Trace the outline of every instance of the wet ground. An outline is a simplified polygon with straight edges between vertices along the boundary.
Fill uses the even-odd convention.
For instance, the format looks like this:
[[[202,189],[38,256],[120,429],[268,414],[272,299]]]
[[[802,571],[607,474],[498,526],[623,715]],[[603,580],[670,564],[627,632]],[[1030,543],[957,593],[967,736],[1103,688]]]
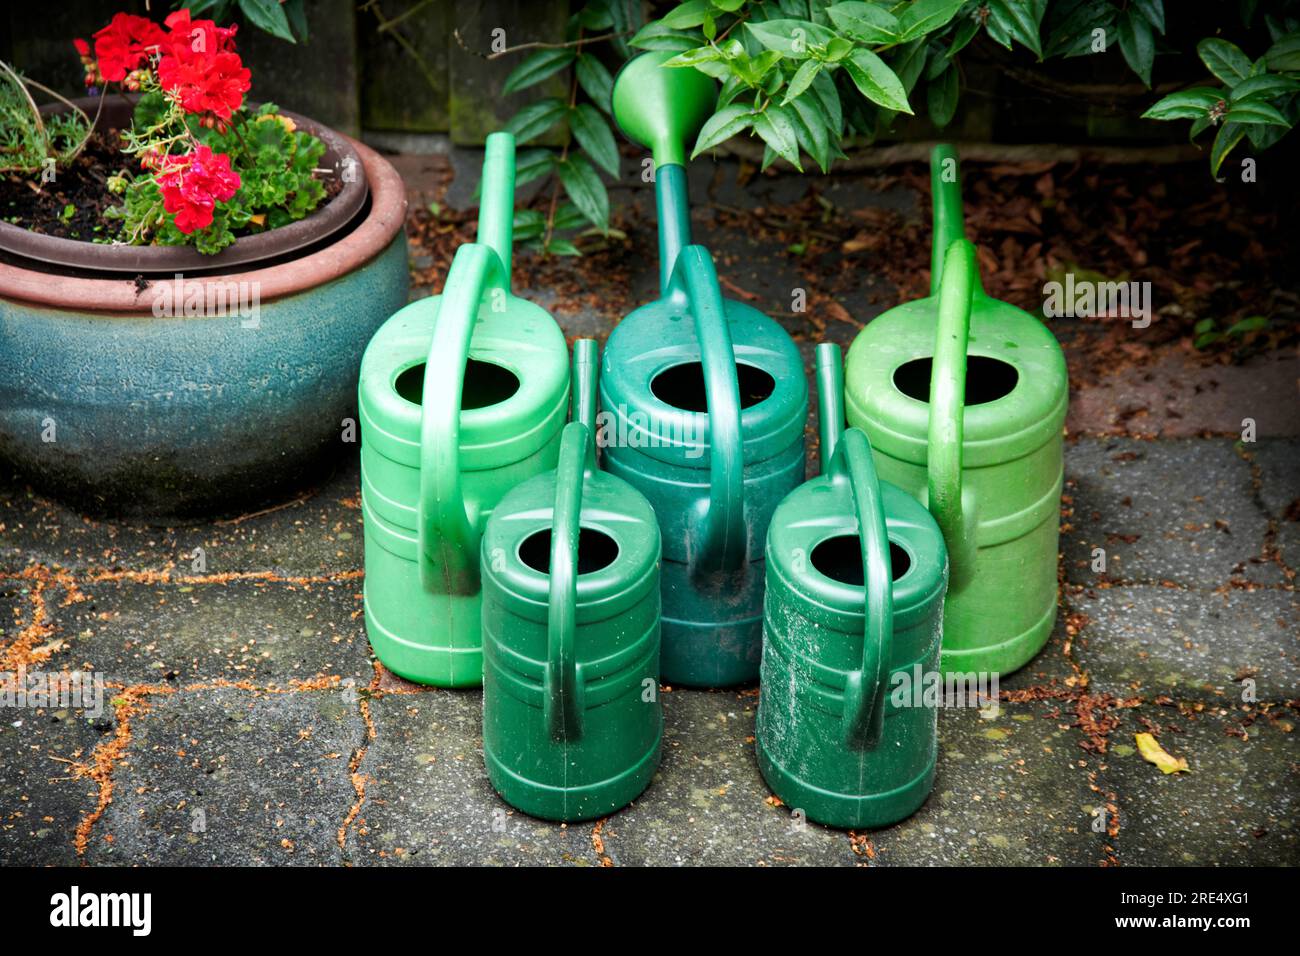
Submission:
[[[1300,563],[1300,444],[1293,351],[1216,366],[1173,346],[1145,365],[1104,369],[1072,394],[1062,508],[1061,611],[1050,643],[1030,665],[1002,682],[999,707],[941,712],[939,778],[925,807],[902,825],[852,834],[801,822],[767,793],[754,760],[755,688],[709,693],[664,688],[665,758],[652,785],[634,805],[598,823],[557,827],[514,812],[493,794],[482,766],[479,692],[423,689],[394,678],[371,658],[361,617],[362,530],[355,456],[294,501],[259,514],[175,528],[90,520],[0,477],[0,670],[98,671],[108,682],[102,715],[51,707],[5,708],[0,721],[0,862],[7,864],[649,864],[1042,865],[1161,864],[1294,865],[1300,862],[1300,735],[1296,735],[1300,613],[1293,582]],[[819,339],[849,343],[860,325],[898,300],[894,285],[868,274],[857,297],[839,296],[813,327],[789,311],[790,291],[808,280],[785,247],[722,222],[732,209],[797,200],[801,179],[760,179],[743,191],[707,169],[695,184],[697,237],[715,250],[725,282],[795,331],[807,358]],[[518,290],[553,309],[569,335],[606,335],[626,305],[653,295],[652,253],[616,300],[551,284]],[[469,204],[468,175],[448,181],[445,158],[400,157],[414,198],[453,210]],[[924,215],[908,190],[868,194],[846,181],[840,203]],[[1134,735],[1147,731],[1189,769],[1167,776],[1137,753]],[[644,188],[614,192],[627,226],[651,230]],[[1082,350],[1096,329],[1054,326],[1068,350]],[[417,278],[437,270],[437,252],[416,244],[411,259]],[[523,274],[562,275],[572,264],[531,265],[524,255]],[[1254,441],[1241,440],[1243,418],[1256,421]],[[454,169],[473,169],[476,157],[453,155]],[[1095,570],[1096,547],[1106,550],[1106,571]]]

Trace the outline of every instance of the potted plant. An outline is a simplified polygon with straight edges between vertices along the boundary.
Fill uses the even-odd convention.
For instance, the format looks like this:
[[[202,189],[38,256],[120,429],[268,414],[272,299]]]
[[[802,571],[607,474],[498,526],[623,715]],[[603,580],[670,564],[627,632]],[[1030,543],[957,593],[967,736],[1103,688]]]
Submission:
[[[69,102],[0,63],[0,459],[32,484],[93,511],[171,516],[230,511],[264,502],[318,472],[322,462],[355,438],[355,389],[360,355],[374,330],[408,299],[404,187],[390,164],[361,144],[297,114],[249,101],[250,77],[235,48],[236,31],[178,9],[161,24],[120,12],[88,41],[75,41],[93,96]],[[60,102],[38,108],[35,94],[54,95]]]

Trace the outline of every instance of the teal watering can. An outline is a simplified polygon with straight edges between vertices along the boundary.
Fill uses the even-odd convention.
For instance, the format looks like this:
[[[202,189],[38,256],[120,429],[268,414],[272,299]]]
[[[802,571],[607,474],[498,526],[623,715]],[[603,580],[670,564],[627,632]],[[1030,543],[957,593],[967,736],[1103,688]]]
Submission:
[[[505,801],[535,817],[569,822],[599,817],[625,806],[646,789],[658,765],[663,728],[658,686],[660,635],[660,534],[650,502],[621,479],[596,471],[594,437],[597,347],[593,339],[574,343],[573,420],[563,431],[557,470],[529,480],[504,496],[491,516],[482,539],[484,680],[483,699],[484,757],[491,783]]]
[[[947,556],[943,537],[931,514],[899,488],[877,479],[868,440],[859,429],[844,430],[839,347],[823,343],[817,351],[824,474],[792,491],[774,512],[766,538],[767,581],[760,695],[756,723],[756,749],[760,770],[772,791],[792,810],[802,810],[807,819],[839,828],[879,827],[904,819],[921,806],[932,788],[936,764],[938,696],[911,685],[933,683],[938,675]]]
[[[938,146],[931,157],[934,223],[931,296],[896,307],[872,321],[857,337],[846,358],[848,424],[861,428],[871,441],[879,474],[929,506],[943,531],[952,561],[946,602],[942,668],[949,673],[1009,673],[1027,663],[1046,643],[1056,618],[1059,506],[1063,475],[1063,427],[1069,398],[1066,365],[1060,345],[1041,321],[1014,306],[988,297],[980,286],[973,247],[963,236],[961,197],[956,155],[950,146]]]
[[[613,90],[614,113],[625,134],[653,150],[659,230],[661,297],[626,316],[609,336],[602,365],[600,438],[608,471],[637,488],[653,505],[663,535],[663,637],[660,676],[667,683],[706,687],[733,685],[757,679],[761,654],[764,533],[774,507],[803,477],[807,389],[799,351],[779,324],[748,305],[722,298],[712,258],[703,246],[691,245],[684,144],[694,137],[711,112],[716,93],[712,80],[693,70],[662,67],[666,54],[653,53],[634,58],[620,72]]]
[[[365,538],[365,623],[373,650],[386,667],[411,681],[442,686],[476,686],[482,681],[479,540],[485,521],[502,496],[518,483],[555,467],[568,403],[568,353],[564,335],[547,311],[510,293],[515,146],[511,135],[497,132],[487,139],[478,239],[458,249],[441,296],[419,300],[401,309],[376,332],[363,357],[359,385],[362,497]]]

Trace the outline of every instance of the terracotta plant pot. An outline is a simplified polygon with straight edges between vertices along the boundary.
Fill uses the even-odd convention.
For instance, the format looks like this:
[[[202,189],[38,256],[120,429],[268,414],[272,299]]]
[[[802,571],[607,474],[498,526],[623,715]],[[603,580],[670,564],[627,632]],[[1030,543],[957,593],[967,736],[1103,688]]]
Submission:
[[[356,388],[361,353],[376,328],[407,301],[409,278],[403,226],[407,202],[402,181],[390,164],[364,145],[324,129],[334,162],[353,154],[364,173],[353,213],[338,220],[351,201],[344,191],[317,213],[293,225],[240,240],[217,256],[178,267],[167,255],[193,250],[102,245],[62,240],[90,258],[79,265],[54,264],[16,253],[7,234],[0,249],[0,461],[33,486],[89,512],[168,518],[230,513],[257,507],[327,473],[332,459],[355,448]],[[101,257],[132,257],[128,276]],[[294,119],[318,134],[323,128],[295,115]]]

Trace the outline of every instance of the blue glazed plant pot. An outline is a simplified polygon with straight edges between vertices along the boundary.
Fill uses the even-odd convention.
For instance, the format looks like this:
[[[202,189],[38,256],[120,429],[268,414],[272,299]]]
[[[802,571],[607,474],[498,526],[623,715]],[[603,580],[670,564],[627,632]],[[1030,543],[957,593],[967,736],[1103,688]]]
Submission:
[[[168,518],[230,513],[259,506],[328,474],[332,461],[355,450],[357,377],[362,351],[377,327],[407,302],[409,278],[403,226],[406,204],[402,180],[388,162],[359,143],[352,143],[367,178],[370,202],[349,228],[273,263],[222,275],[175,275],[150,278],[89,277],[62,266],[28,267],[0,259],[0,462],[36,488],[89,512]]]

